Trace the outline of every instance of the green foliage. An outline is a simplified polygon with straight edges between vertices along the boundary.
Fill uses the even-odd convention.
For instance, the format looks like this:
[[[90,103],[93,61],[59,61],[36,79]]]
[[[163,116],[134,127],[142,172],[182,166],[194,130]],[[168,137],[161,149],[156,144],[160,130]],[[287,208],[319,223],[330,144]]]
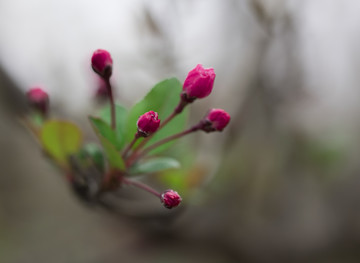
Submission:
[[[170,79],[167,79],[155,85],[143,99],[133,106],[129,112],[126,124],[126,141],[129,142],[133,139],[137,129],[136,123],[139,117],[146,112],[152,110],[158,113],[159,117],[162,121],[170,115],[178,104],[180,100],[180,94],[182,90],[182,85],[175,77]],[[184,110],[184,112],[175,117],[171,122],[155,134],[148,144],[148,146],[164,138],[183,130],[185,126],[187,118],[187,110]],[[169,147],[173,142],[165,144],[152,151],[152,153],[158,153]],[[138,143],[143,139],[139,139],[137,143]]]
[[[69,155],[75,154],[79,151],[82,141],[82,133],[80,129],[74,124],[68,121],[56,120],[50,120],[44,123],[39,135],[40,141],[45,151],[51,156],[59,163],[66,166],[68,165],[68,159]]]
[[[125,142],[129,143],[133,140],[134,136],[137,131],[137,121],[139,116],[150,110],[158,112],[160,119],[163,120],[171,114],[180,101],[180,95],[182,88],[181,84],[177,79],[173,78],[162,81],[154,86],[151,90],[141,101],[134,105],[129,112],[122,106],[116,105],[116,129],[115,133],[110,127],[111,117],[110,105],[106,106],[100,113],[101,118],[90,117],[90,120],[104,148],[106,154],[112,167],[120,169],[125,169],[124,161],[118,152],[124,147]],[[179,162],[169,158],[165,158],[157,160],[150,160],[149,162],[143,163],[133,168],[132,173],[149,173],[171,168],[175,168],[179,166]],[[176,117],[166,126],[154,135],[148,144],[148,146],[172,134],[182,131],[186,123],[187,115],[187,111]],[[157,153],[169,147],[174,142],[171,142],[156,149],[151,153]],[[141,137],[137,143],[143,139]]]
[[[169,169],[179,168],[180,167],[180,163],[176,160],[171,158],[159,157],[161,158],[153,158],[144,162],[140,163],[137,164],[130,169],[130,173],[133,174],[138,174],[153,173],[163,171]]]
[[[207,171],[203,171],[198,167],[196,165],[196,151],[192,148],[193,144],[193,138],[187,137],[189,138],[184,138],[181,144],[176,145],[176,147],[172,148],[167,151],[167,154],[181,163],[181,168],[177,169],[165,170],[159,173],[158,180],[170,188],[173,188],[180,192],[182,196],[186,196],[190,190],[202,184],[205,177],[205,172]]]
[[[89,117],[90,120],[92,124],[93,128],[101,143],[103,147],[108,160],[111,167],[120,170],[124,170],[125,168],[125,164],[123,159],[113,143],[109,141],[109,139],[103,136],[101,132],[98,127],[98,124],[101,123],[100,127],[103,128],[103,124],[105,124],[101,119],[94,117]]]
[[[81,149],[78,156],[82,161],[86,162],[90,161],[99,171],[104,172],[105,170],[105,160],[104,155],[102,151],[97,144],[91,143],[87,143],[89,144],[84,145]]]
[[[189,176],[189,171],[191,170],[184,168],[180,168],[182,169],[174,170],[168,170],[160,173],[158,177],[159,182],[160,181],[165,185],[170,188],[176,189],[183,196],[185,196],[190,189],[190,188],[187,181]]]
[[[91,123],[92,121],[93,126],[95,126],[98,132],[112,144],[113,144],[116,149],[119,149],[120,147],[120,143],[118,142],[116,134],[114,130],[103,120],[99,118],[91,118]]]
[[[125,170],[125,164],[123,159],[119,153],[113,145],[106,139],[100,135],[99,138],[101,143],[104,148],[105,153],[108,159],[109,163],[111,167],[120,170]]]
[[[116,119],[115,118],[116,126],[116,131],[114,132],[111,128],[111,108],[109,104],[103,108],[99,113],[100,117],[105,124],[101,123],[101,127],[97,127],[100,129],[101,134],[111,142],[115,146],[117,150],[121,150],[124,147],[125,143],[125,135],[127,115],[127,109],[122,106],[118,104],[115,105],[115,109]]]

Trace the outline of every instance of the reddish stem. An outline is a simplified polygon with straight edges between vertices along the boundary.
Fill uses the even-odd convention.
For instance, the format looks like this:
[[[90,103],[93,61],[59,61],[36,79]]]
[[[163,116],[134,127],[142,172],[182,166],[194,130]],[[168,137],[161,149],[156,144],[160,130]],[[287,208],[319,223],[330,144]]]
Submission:
[[[115,111],[115,105],[113,95],[112,88],[110,82],[110,77],[108,77],[104,79],[105,81],[109,96],[111,109],[111,128],[114,130],[116,130]]]
[[[158,147],[166,143],[179,138],[196,131],[200,129],[203,125],[203,124],[201,121],[200,123],[187,130],[181,132],[168,137],[155,143],[152,145],[146,148],[141,152],[134,155],[134,154],[128,159],[127,166],[130,166],[136,161],[147,154],[148,153]]]
[[[147,185],[137,181],[134,181],[130,179],[123,177],[122,180],[123,183],[130,185],[132,185],[139,188],[144,190],[158,197],[159,199],[161,196],[161,194],[154,189]]]
[[[126,148],[123,153],[122,156],[124,160],[126,158],[126,156],[131,149],[132,147],[140,136],[138,132],[136,132],[136,133],[133,140],[131,142]]]

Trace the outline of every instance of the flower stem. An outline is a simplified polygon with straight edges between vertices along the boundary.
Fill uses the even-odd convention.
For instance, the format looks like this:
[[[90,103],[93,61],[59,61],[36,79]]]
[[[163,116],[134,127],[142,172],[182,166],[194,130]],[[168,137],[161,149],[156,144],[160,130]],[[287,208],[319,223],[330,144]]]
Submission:
[[[196,131],[200,129],[202,126],[202,122],[200,122],[200,123],[187,130],[181,132],[168,137],[163,139],[144,149],[142,152],[133,154],[128,160],[127,165],[127,166],[131,166],[134,162],[141,158],[151,151],[160,146],[166,143],[179,138]]]
[[[140,136],[138,132],[136,132],[136,133],[133,140],[131,142],[126,148],[123,153],[122,155],[123,159],[125,159],[128,153],[131,149],[132,147]]]
[[[114,130],[116,130],[115,111],[115,105],[113,95],[112,88],[110,82],[110,77],[104,79],[105,81],[109,96],[111,109],[111,128]]]
[[[123,176],[122,181],[125,184],[132,185],[139,188],[144,190],[154,195],[159,198],[161,197],[161,194],[154,189],[147,185],[137,181],[134,181],[130,179],[124,177]]]

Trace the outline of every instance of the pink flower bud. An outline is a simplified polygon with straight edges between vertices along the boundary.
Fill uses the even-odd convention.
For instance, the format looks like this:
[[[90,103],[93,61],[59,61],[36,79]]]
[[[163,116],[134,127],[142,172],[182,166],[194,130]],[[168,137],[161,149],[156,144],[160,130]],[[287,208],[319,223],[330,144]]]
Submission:
[[[202,128],[203,130],[207,132],[216,131],[221,131],[226,127],[229,122],[231,117],[230,116],[227,112],[221,109],[211,109],[205,118],[204,124]]]
[[[34,87],[27,92],[27,98],[31,106],[35,109],[39,111],[43,114],[47,114],[49,105],[49,97],[47,93],[42,89],[39,87]]]
[[[157,113],[153,111],[150,111],[140,116],[137,122],[138,131],[142,137],[146,137],[153,133],[159,128],[160,124],[160,119],[158,119],[158,113]]]
[[[165,190],[161,195],[161,201],[166,208],[170,209],[174,207],[176,207],[181,203],[182,199],[179,194],[175,191],[171,190]]]
[[[197,98],[203,98],[209,95],[211,92],[213,88],[214,81],[216,74],[215,74],[213,69],[212,68],[206,69],[204,69],[202,65],[198,64],[194,69],[189,72],[187,77],[184,82],[183,87],[183,91],[186,95],[187,99],[191,101]]]
[[[93,70],[102,77],[104,78],[108,78],[112,75],[112,70],[113,62],[109,52],[105,50],[99,49],[93,53],[91,61]]]

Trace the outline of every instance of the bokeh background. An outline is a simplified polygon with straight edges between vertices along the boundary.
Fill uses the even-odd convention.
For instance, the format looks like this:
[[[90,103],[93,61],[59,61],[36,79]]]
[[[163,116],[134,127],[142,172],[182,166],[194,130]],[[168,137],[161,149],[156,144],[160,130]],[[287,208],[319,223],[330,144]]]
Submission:
[[[360,164],[359,160],[360,132],[359,74],[360,70],[360,2],[356,0],[171,0],[116,0],[98,1],[0,0],[0,262],[9,263],[36,262],[294,262],[360,262]],[[41,85],[50,93],[52,114],[74,120],[93,138],[86,116],[100,107],[93,98],[98,84],[89,63],[92,52],[98,48],[109,49],[114,60],[114,84],[118,100],[129,106],[141,98],[156,83],[164,78],[176,77],[183,81],[188,71],[198,63],[214,68],[217,75],[212,95],[191,105],[189,124],[194,123],[211,107],[224,108],[233,116],[229,127],[220,134],[197,134],[177,144],[175,150],[183,161],[195,160],[195,167],[176,174],[177,180],[155,176],[145,179],[159,190],[169,184],[179,187],[184,193],[185,204],[177,210],[166,211],[153,197],[134,189],[121,189],[118,197],[112,200],[116,209],[88,205],[76,198],[60,173],[42,154],[34,139],[19,120],[27,110],[24,94],[32,85]]]

